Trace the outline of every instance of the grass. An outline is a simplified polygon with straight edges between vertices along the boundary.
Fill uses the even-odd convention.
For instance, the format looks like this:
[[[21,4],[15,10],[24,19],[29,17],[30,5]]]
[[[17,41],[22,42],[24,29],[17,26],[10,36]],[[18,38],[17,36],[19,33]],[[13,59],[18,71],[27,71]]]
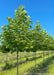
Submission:
[[[35,61],[34,60],[26,63],[21,64],[23,65],[19,65],[19,75],[23,75],[26,71],[27,72],[35,66]],[[4,72],[0,73],[0,75],[18,75],[16,74],[17,72],[16,68],[14,68],[9,70],[8,70]],[[36,60],[36,63],[39,64],[43,62],[43,60],[44,59],[40,58]],[[45,59],[49,58],[47,57],[49,56],[45,56]],[[49,57],[53,56],[53,54],[49,54],[51,55]]]
[[[50,75],[51,72],[51,75],[54,75],[54,60],[52,60],[52,62],[49,66],[46,72],[47,73],[49,74],[47,75]]]
[[[19,63],[21,63],[21,62],[23,63],[23,62],[25,62],[28,57],[28,60],[32,59],[34,57],[34,53],[33,52],[29,52],[29,53],[24,52],[24,55],[23,55],[23,52],[21,53],[21,56],[22,58],[21,59],[19,58]],[[17,63],[17,59],[11,61],[8,61],[9,65],[12,65],[12,66],[15,65]],[[2,69],[6,66],[6,62],[3,63],[0,63],[0,71],[2,71]],[[36,57],[38,57],[43,54],[43,52],[37,52],[37,54]],[[13,54],[11,58],[14,57],[13,55],[15,55],[16,58],[16,53]],[[10,55],[11,56],[11,54],[8,54],[8,57]],[[45,56],[47,53],[45,52]],[[20,53],[19,53],[19,57],[20,57]],[[0,55],[0,57],[3,57]],[[29,54],[29,53],[31,53]],[[6,55],[4,54],[4,55]],[[23,56],[22,55],[23,55]],[[4,58],[5,58],[5,57]],[[8,58],[7,58],[8,59]]]
[[[34,52],[19,52],[19,60],[21,55],[21,58],[24,58],[30,56],[34,56]],[[13,54],[9,53],[7,55],[7,59],[13,60],[16,59],[17,55],[15,51]],[[2,63],[6,61],[6,54],[4,53],[0,53],[0,63]],[[43,51],[37,51],[37,54],[43,53]],[[46,54],[46,51],[45,52]]]
[[[17,62],[17,59],[13,60],[15,61],[9,61],[8,63],[13,65],[14,64]],[[26,58],[25,56],[24,58],[21,59],[23,60],[19,59],[19,63],[20,62],[26,61]],[[4,67],[6,63],[0,63],[0,67]],[[33,58],[32,54],[31,56],[28,56],[27,58],[29,59]],[[38,58],[40,55],[37,55]],[[41,53],[41,55],[42,55],[42,54]]]
[[[45,58],[44,62],[41,63],[37,65],[37,68],[34,67],[33,69],[30,70],[28,74],[29,75],[30,72],[32,75],[33,73],[45,73],[46,72],[47,68],[49,65],[52,64],[52,62],[54,58],[54,56],[51,57],[46,60]],[[51,66],[49,71],[51,70]],[[52,72],[54,69],[52,69]],[[48,71],[47,73],[49,73]],[[54,66],[54,65],[53,65]],[[53,68],[54,68],[54,67]]]

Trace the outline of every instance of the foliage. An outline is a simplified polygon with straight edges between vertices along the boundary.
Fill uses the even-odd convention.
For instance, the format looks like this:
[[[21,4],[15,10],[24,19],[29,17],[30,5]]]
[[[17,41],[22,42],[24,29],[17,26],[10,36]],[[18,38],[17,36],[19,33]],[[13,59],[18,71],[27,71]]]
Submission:
[[[2,35],[1,40],[4,40],[0,42],[6,46],[6,48],[10,48],[11,50],[11,52],[18,51],[16,50],[20,51],[24,50],[24,46],[25,47],[27,48],[29,46],[26,47],[26,45],[30,44],[28,43],[29,41],[28,37],[27,39],[28,32],[31,27],[31,25],[29,25],[33,22],[30,20],[30,16],[27,16],[27,11],[23,9],[25,8],[22,6],[21,6],[17,9],[19,10],[15,10],[15,17],[12,19],[10,16],[6,19],[8,19],[8,23],[10,24],[6,25],[5,25],[2,27],[3,31],[1,37]]]

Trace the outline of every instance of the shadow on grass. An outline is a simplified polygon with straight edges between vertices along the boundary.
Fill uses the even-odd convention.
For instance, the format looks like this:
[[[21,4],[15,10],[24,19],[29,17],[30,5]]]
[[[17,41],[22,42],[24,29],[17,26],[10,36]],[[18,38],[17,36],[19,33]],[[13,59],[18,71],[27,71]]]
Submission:
[[[52,62],[54,60],[54,56],[51,57],[46,59],[45,60],[45,61],[41,63],[36,65],[36,68],[32,68],[26,75],[44,75],[44,74],[48,68],[48,67]],[[45,74],[47,75],[47,73]]]

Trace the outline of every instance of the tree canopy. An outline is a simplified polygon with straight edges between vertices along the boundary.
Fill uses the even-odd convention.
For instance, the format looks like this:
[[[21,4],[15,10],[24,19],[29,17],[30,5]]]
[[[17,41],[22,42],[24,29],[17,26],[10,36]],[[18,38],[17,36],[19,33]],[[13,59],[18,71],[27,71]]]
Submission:
[[[54,37],[50,36],[46,31],[47,30],[43,29],[42,25],[39,25],[39,21],[38,20],[33,30],[32,27],[32,25],[30,25],[34,23],[30,20],[30,16],[26,14],[28,13],[27,12],[24,7],[25,6],[20,6],[16,11],[15,9],[15,14],[14,18],[9,17],[11,16],[7,17],[8,23],[8,25],[4,25],[4,26],[0,28],[4,30],[3,31],[0,36],[1,40],[1,44],[3,44],[6,48],[7,50],[8,48],[12,51],[10,52],[19,51],[26,51],[24,50],[29,51],[33,51],[34,52],[38,50],[44,50],[42,49],[47,50],[52,49],[53,51],[54,47]]]

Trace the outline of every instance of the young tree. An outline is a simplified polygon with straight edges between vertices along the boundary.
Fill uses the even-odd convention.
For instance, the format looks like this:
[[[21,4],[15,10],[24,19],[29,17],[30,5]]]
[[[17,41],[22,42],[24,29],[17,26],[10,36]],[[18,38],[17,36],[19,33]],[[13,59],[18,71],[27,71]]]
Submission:
[[[52,45],[53,41],[53,37],[51,36],[47,33],[46,35],[45,42],[45,49],[48,50],[48,57],[49,59],[49,54],[50,46],[51,44],[51,51],[53,47]]]
[[[49,45],[50,41],[49,38],[49,34],[47,34],[46,37],[46,44],[45,42],[46,46],[46,50],[48,50],[48,59],[49,57]]]
[[[53,36],[50,36],[49,34],[49,43],[48,44],[49,50],[54,50],[54,40]]]
[[[16,51],[17,53],[17,75],[18,75],[18,52],[20,51],[24,51],[25,50],[24,47],[25,49],[28,44],[29,40],[27,36],[28,31],[31,27],[30,23],[31,25],[32,23],[31,19],[30,21],[30,16],[27,16],[27,11],[23,9],[25,8],[22,6],[21,6],[17,9],[19,10],[15,10],[15,17],[12,19],[10,16],[7,18],[9,23],[8,25],[4,25],[2,28],[3,30],[2,34],[2,38],[0,38],[4,41],[0,41],[4,44],[5,44],[6,48],[10,48],[10,49],[12,53]]]
[[[41,50],[43,50],[43,63],[44,61],[44,52],[46,48],[45,46],[46,44],[45,45],[46,36],[47,32],[44,30],[46,29],[43,30],[40,32],[41,36],[40,45],[39,45]]]
[[[41,34],[40,33],[42,29],[42,27],[43,26],[39,25],[39,21],[37,21],[37,22],[34,29],[33,30],[32,35],[33,33],[33,50],[31,51],[35,52],[35,68],[36,66],[36,51],[41,48],[39,48],[41,38]]]

